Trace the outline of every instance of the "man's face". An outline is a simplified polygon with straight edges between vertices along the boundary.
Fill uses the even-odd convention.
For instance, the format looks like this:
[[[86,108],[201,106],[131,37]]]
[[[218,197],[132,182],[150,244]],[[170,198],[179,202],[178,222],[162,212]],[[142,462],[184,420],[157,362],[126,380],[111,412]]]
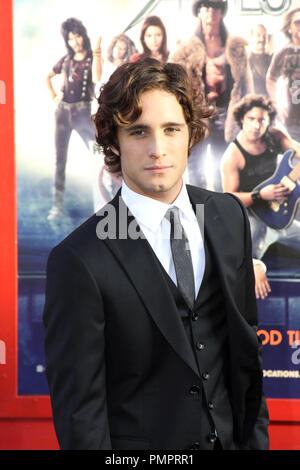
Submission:
[[[292,17],[290,27],[290,33],[292,38],[292,42],[297,45],[300,45],[300,12],[296,12]]]
[[[265,133],[270,123],[270,119],[267,111],[262,108],[258,107],[254,107],[246,113],[241,121],[242,123],[242,130],[244,134],[249,141],[256,141],[260,140]]]
[[[218,27],[223,16],[222,10],[219,8],[215,8],[211,6],[207,7],[208,6],[201,6],[198,11],[198,17],[201,21],[202,25],[205,27],[209,27],[216,26]]]
[[[189,132],[182,108],[177,100],[176,96],[163,90],[151,90],[142,94],[140,98],[142,109],[142,113],[136,121],[127,127],[118,127],[118,139],[120,151],[122,177],[129,188],[138,193],[170,204],[175,200],[182,187],[182,177],[187,164],[189,140]],[[114,147],[113,151],[118,153]]]
[[[267,32],[265,28],[261,25],[259,25],[254,29],[253,34],[253,51],[259,54],[263,54],[265,52],[267,41]]]
[[[76,33],[74,33],[70,32],[68,35],[68,45],[71,47],[75,54],[76,53],[83,52],[84,49],[83,44],[84,42],[83,37]]]

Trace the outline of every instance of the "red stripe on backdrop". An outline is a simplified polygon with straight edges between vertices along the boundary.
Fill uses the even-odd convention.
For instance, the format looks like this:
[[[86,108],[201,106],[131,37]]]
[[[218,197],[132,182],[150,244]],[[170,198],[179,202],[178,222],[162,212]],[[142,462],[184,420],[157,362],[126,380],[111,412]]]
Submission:
[[[17,298],[17,250],[16,241],[17,237],[16,224],[16,195],[15,172],[14,143],[14,111],[13,88],[13,53],[12,30],[12,2],[8,0],[1,0],[0,5],[0,32],[2,40],[0,42],[0,77],[1,83],[0,118],[0,137],[1,147],[0,170],[1,179],[0,190],[0,307],[0,338],[2,349],[0,361],[0,415],[6,414],[8,402],[16,391],[16,380],[15,376],[16,366]]]
[[[0,164],[0,293],[0,449],[58,449],[52,422],[49,396],[18,396],[17,391],[17,214],[15,156],[14,133],[14,101],[13,78],[13,0],[0,0],[0,143],[1,147]]]

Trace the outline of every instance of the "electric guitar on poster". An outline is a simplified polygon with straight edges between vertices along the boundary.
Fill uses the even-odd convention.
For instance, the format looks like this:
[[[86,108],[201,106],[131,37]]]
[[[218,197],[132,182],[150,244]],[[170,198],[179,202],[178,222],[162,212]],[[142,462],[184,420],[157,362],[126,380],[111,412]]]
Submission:
[[[300,197],[300,161],[296,166],[292,167],[292,159],[296,151],[289,149],[284,154],[280,163],[275,172],[272,176],[255,187],[253,191],[259,191],[266,186],[272,184],[282,184],[291,190],[287,200],[281,202],[276,200],[270,201],[264,200],[260,200],[254,203],[249,209],[252,214],[264,222],[268,226],[277,230],[287,228],[292,222],[294,218]]]

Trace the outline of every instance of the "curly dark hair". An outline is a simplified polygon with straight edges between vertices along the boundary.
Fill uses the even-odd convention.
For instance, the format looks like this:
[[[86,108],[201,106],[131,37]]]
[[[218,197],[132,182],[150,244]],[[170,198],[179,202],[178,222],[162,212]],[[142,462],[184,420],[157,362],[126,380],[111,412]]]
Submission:
[[[276,109],[273,103],[267,96],[263,95],[251,94],[246,94],[234,108],[233,113],[233,117],[241,129],[242,127],[242,120],[246,113],[255,107],[261,108],[267,111],[270,119],[271,124],[274,120],[277,113]]]
[[[83,37],[83,45],[84,49],[88,52],[88,55],[92,55],[91,46],[90,40],[87,34],[87,30],[81,21],[75,18],[69,18],[63,22],[61,26],[61,33],[64,39],[65,43],[67,49],[69,54],[73,57],[74,53],[73,49],[69,46],[68,42],[69,34],[70,32],[75,33]]]
[[[99,107],[93,118],[96,129],[96,141],[103,151],[105,156],[104,161],[110,173],[121,173],[121,163],[120,156],[113,152],[112,147],[120,151],[117,137],[118,127],[127,127],[137,120],[142,112],[140,96],[145,92],[157,89],[166,91],[175,95],[182,108],[189,129],[190,147],[194,146],[203,139],[208,128],[208,118],[212,116],[214,109],[206,101],[203,95],[202,102],[194,99],[191,83],[184,68],[178,64],[170,63],[162,63],[154,59],[149,58],[142,61],[124,64],[117,68],[108,81],[102,88],[98,100]]]

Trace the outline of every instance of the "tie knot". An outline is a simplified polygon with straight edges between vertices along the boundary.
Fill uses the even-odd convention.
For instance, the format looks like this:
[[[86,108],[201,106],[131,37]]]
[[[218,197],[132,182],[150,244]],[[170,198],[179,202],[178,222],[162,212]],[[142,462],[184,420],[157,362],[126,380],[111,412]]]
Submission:
[[[171,206],[167,211],[165,215],[165,218],[171,223],[175,224],[175,225],[179,223],[180,225],[179,208],[175,206]]]

